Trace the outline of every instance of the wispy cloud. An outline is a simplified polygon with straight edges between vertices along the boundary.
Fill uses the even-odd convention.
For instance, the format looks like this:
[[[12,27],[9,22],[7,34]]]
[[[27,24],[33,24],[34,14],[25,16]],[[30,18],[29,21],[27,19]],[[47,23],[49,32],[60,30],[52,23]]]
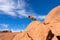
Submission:
[[[13,12],[13,10],[15,7],[14,6],[14,2],[7,0],[0,0],[0,10],[4,12],[6,12],[4,13],[12,16],[16,16],[15,12]]]
[[[0,24],[0,27],[2,27],[6,28],[10,25],[6,24]]]
[[[10,15],[11,16],[15,16],[21,18],[28,17],[30,15],[35,17],[36,18],[44,19],[46,17],[44,16],[38,15],[40,16],[36,15],[36,12],[35,14],[33,10],[31,11],[32,10],[28,11],[27,12],[26,7],[28,8],[30,7],[27,7],[29,5],[24,1],[26,0],[17,0],[15,3],[14,0],[0,0],[0,10],[4,12],[5,13],[0,13],[3,14]]]
[[[9,29],[13,32],[23,32],[25,30],[15,29],[17,30],[11,29]]]
[[[22,16],[28,17],[28,14],[25,13],[27,13],[26,10],[21,10],[17,11],[19,15],[23,15]]]
[[[46,15],[42,15],[38,16],[38,18],[42,20],[45,19]]]
[[[17,0],[17,2],[14,2],[14,0],[0,0],[0,10],[6,13],[3,14],[5,14],[13,16],[19,16],[17,15],[18,13],[20,17],[21,16],[27,17],[29,15],[26,14],[27,12],[25,8],[27,7],[25,6],[27,6],[25,1],[23,0]],[[16,10],[16,11],[15,12],[15,10]],[[16,14],[16,12],[17,12],[17,13]]]

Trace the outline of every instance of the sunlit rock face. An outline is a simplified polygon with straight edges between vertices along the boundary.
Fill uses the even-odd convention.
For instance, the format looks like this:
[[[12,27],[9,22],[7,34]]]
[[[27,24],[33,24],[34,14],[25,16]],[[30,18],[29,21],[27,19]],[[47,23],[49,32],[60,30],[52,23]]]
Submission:
[[[4,33],[0,32],[0,40],[60,40],[60,6],[59,6],[57,7],[56,7],[50,11],[46,17],[45,21],[44,22],[40,22],[36,20],[33,20],[27,27],[24,32],[14,33],[10,31],[9,32],[5,31],[2,31],[6,33]]]
[[[13,40],[46,40],[47,34],[48,36],[48,31],[49,31],[48,27],[45,26],[45,24],[38,21],[32,21],[34,22],[30,23],[30,26],[29,24],[25,31],[21,34],[17,34]]]
[[[58,40],[57,36],[60,36],[60,31],[59,30],[60,30],[60,6],[56,7],[54,9],[52,9],[53,10],[48,13],[48,15],[46,16],[46,18],[44,22],[34,21],[28,25],[28,27],[26,28],[26,30],[24,31],[24,33],[22,33],[23,35],[20,34],[19,35],[16,35],[15,39],[14,40],[17,40],[18,39],[18,40]],[[51,31],[50,33],[49,31]],[[20,36],[20,38],[18,38]],[[17,37],[17,38],[16,38]],[[27,39],[26,39],[27,38]]]
[[[45,23],[56,22],[60,22],[60,18],[59,20],[60,16],[60,6],[58,6],[56,7],[49,12],[47,16],[46,15]]]
[[[55,36],[60,36],[60,6],[57,7],[56,6],[53,10],[52,8],[52,12],[51,10],[46,17],[45,22],[47,24],[47,28],[48,26],[49,28],[54,34],[54,36],[52,40],[58,40],[58,38]],[[59,39],[59,40],[60,40],[60,39]]]
[[[14,33],[10,31],[6,31],[8,30],[4,31],[0,31],[0,40],[12,40],[16,34],[19,34],[15,32],[16,33]]]
[[[45,24],[38,21],[35,21],[33,22],[29,25],[25,31],[34,39],[32,40],[42,40],[46,39],[46,37],[48,33],[49,29],[45,26]],[[34,26],[33,27],[33,25],[34,25]],[[44,32],[44,30],[45,30],[45,31]]]

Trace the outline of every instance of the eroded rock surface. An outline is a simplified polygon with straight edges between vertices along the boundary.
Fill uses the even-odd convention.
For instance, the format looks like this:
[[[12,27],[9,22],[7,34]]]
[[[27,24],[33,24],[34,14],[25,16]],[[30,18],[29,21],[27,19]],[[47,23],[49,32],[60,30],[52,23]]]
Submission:
[[[23,34],[20,34],[16,35],[14,39],[12,40],[19,40],[17,39],[22,40],[45,40],[47,36],[49,30],[44,24],[37,21],[33,21],[26,29]],[[34,25],[34,26],[33,27],[33,25]],[[44,32],[44,30],[45,30],[45,31]]]
[[[9,32],[3,31],[5,32],[1,32],[0,35],[0,40],[12,40],[15,36],[15,35],[19,33],[15,33]]]
[[[32,17],[30,17],[33,21],[29,24],[25,31],[21,33],[15,33],[4,31],[5,33],[0,32],[0,40],[60,40],[60,6],[57,7],[53,9],[52,8],[52,12],[51,10],[46,17],[45,21],[44,22],[40,22],[36,20]]]
[[[59,20],[60,16],[60,6],[56,7],[49,12],[47,16],[46,15],[45,23],[56,22],[60,22],[60,18]]]

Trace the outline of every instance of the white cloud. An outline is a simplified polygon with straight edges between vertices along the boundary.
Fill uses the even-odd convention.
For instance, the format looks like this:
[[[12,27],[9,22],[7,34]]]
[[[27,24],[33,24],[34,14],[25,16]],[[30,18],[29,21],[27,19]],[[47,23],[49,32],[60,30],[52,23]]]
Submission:
[[[1,27],[7,28],[9,25],[7,24],[0,24]]]
[[[16,16],[17,15],[13,12],[14,6],[13,7],[14,3],[12,1],[6,0],[0,0],[0,10],[4,12],[6,12],[4,13],[12,16]]]
[[[41,20],[45,19],[46,15],[41,15],[37,17],[40,19]]]
[[[23,32],[25,30],[15,29],[17,30],[11,29],[9,29],[13,32],[21,32],[22,31]]]
[[[23,0],[17,0],[17,4],[16,8],[19,9],[25,9],[26,5],[26,2]]]
[[[1,30],[10,30],[7,28],[3,28],[5,29],[0,29]]]
[[[26,10],[20,10],[19,9],[18,14],[23,16],[28,17],[28,14],[25,13],[27,13]]]
[[[0,0],[0,10],[6,13],[0,13],[2,14],[11,15],[9,16],[14,16],[22,18],[27,17],[30,15],[36,17],[34,18],[44,19],[46,17],[42,15],[43,16],[39,15],[41,16],[36,15],[36,13],[34,13],[33,9],[32,11],[30,10],[29,12],[27,11],[26,10],[27,3],[23,0],[17,0],[16,4],[14,1],[15,0]],[[28,8],[28,7],[27,6],[27,8]],[[16,14],[16,12],[17,12],[17,13]],[[17,14],[18,14],[18,15],[17,16]]]
[[[26,13],[25,7],[27,6],[24,0],[17,0],[16,4],[13,0],[0,0],[0,10],[6,13],[3,13],[9,15],[14,16],[18,16],[17,14],[19,14],[19,16],[25,16],[26,18],[28,15]],[[14,11],[15,10],[17,11]],[[18,13],[15,13],[16,12]]]

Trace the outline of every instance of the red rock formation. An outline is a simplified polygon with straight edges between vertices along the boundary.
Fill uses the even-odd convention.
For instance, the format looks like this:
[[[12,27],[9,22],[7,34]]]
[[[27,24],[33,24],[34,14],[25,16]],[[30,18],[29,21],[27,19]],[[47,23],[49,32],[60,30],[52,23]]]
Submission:
[[[12,40],[42,40],[46,39],[47,34],[49,30],[44,24],[37,21],[33,21],[26,29],[24,33],[16,35],[14,39]],[[45,30],[45,31],[44,32],[44,30]]]
[[[59,23],[60,21],[59,17],[60,19],[60,6],[59,6],[57,7],[56,7],[49,12],[47,16],[46,15],[45,23],[50,23],[53,19],[54,22],[58,21]],[[56,21],[55,21],[55,20],[56,20]]]
[[[9,31],[1,31],[0,34],[0,40],[12,40],[15,36],[17,34],[21,32],[19,32],[15,33],[17,32],[14,33]]]
[[[14,33],[10,32],[4,33],[0,33],[0,40],[58,40],[59,39],[60,40],[60,6],[57,7],[53,9],[52,8],[52,12],[51,10],[46,17],[45,21],[44,22],[40,22],[36,20],[35,20],[29,24],[25,31],[21,33]],[[5,30],[4,32],[6,32]]]
[[[56,36],[60,36],[60,6],[57,7],[53,9],[52,8],[52,12],[51,10],[48,15],[46,17],[45,22],[47,25],[47,27],[49,27],[52,32],[53,32],[55,36],[54,36],[53,40],[58,40]],[[48,23],[49,24],[47,24],[47,23]]]

